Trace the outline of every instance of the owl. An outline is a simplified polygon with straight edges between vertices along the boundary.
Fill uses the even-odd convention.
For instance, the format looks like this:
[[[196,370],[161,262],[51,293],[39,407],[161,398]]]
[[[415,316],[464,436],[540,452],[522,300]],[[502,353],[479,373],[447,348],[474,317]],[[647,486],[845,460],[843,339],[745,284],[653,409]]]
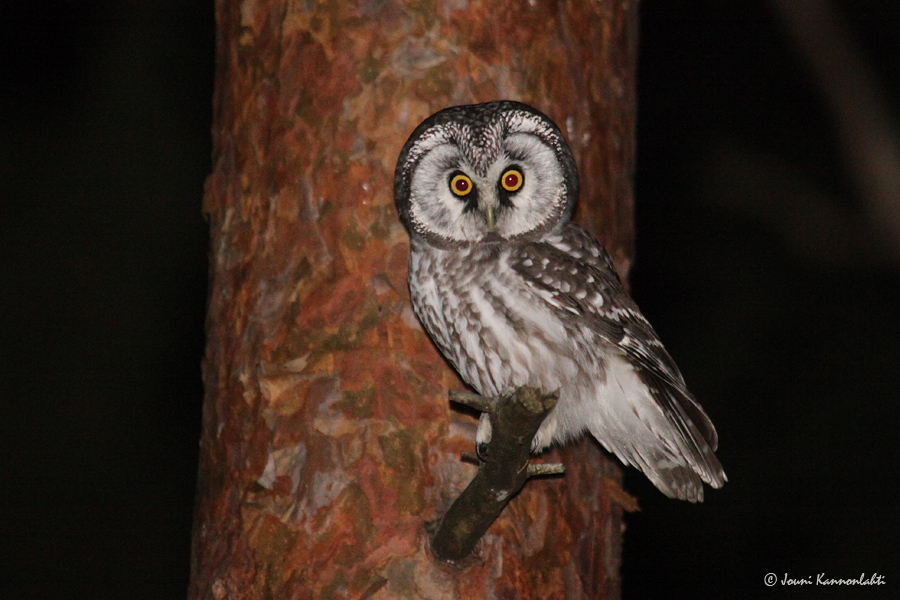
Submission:
[[[534,437],[533,453],[577,438],[588,432],[624,463],[640,469],[667,497],[702,502],[705,482],[718,489],[727,479],[715,454],[718,436],[710,420],[687,389],[681,373],[622,284],[605,249],[591,234],[571,221],[578,194],[578,175],[573,155],[556,124],[534,108],[518,102],[498,101],[444,109],[429,117],[414,130],[401,151],[395,171],[395,198],[400,218],[410,235],[409,284],[414,311],[433,341],[464,381],[483,396],[494,397],[523,385],[549,392],[558,391],[559,400]],[[484,413],[475,436],[480,453],[491,437],[490,417]]]

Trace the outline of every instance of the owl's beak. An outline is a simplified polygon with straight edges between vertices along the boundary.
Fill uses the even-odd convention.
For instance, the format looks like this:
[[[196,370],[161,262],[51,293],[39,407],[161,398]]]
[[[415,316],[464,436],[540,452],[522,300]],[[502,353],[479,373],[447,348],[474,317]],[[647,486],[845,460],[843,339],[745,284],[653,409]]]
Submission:
[[[485,218],[488,230],[488,232],[494,232],[495,226],[494,207],[488,205],[485,209]]]

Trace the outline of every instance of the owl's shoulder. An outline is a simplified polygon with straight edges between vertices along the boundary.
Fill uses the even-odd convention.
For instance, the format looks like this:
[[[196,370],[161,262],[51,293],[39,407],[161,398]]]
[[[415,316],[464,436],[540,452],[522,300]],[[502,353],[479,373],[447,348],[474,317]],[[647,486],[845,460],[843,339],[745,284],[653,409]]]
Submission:
[[[580,304],[603,303],[623,296],[627,297],[610,258],[604,247],[588,232],[574,223],[569,223],[559,229],[542,236],[539,240],[520,243],[511,254],[510,261],[512,268],[528,281],[538,286],[551,289],[563,295],[570,296]]]
[[[589,265],[595,269],[611,271],[618,280],[618,275],[611,258],[603,245],[587,230],[575,223],[569,222],[556,231],[552,232],[545,236],[545,241],[557,249],[572,257]]]

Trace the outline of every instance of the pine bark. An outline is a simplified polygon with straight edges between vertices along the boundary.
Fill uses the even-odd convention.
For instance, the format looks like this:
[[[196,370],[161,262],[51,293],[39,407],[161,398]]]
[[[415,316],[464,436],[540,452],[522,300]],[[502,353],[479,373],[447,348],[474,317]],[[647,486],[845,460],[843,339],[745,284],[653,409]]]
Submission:
[[[623,0],[528,2],[517,0],[434,2],[303,0],[216,0],[217,48],[213,172],[207,183],[203,206],[211,225],[211,281],[203,378],[206,385],[189,598],[444,598],[618,598],[622,512],[633,502],[620,488],[621,470],[590,439],[549,455],[547,460],[566,464],[565,477],[530,480],[489,529],[472,556],[455,565],[437,560],[431,553],[426,525],[439,519],[475,473],[475,467],[459,460],[460,453],[473,451],[474,417],[451,410],[446,391],[464,387],[434,348],[411,312],[406,282],[408,239],[393,208],[392,185],[396,157],[410,132],[425,117],[443,107],[503,98],[529,102],[556,120],[573,148],[583,187],[577,219],[605,242],[624,276],[631,256],[637,4]]]

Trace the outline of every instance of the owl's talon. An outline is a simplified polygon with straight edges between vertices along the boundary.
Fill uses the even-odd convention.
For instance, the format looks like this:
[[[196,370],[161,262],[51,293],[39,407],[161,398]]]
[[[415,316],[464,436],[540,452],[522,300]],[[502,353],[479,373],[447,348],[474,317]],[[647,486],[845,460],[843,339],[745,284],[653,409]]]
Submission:
[[[478,442],[476,444],[476,456],[480,462],[487,462],[488,454],[488,443]]]

